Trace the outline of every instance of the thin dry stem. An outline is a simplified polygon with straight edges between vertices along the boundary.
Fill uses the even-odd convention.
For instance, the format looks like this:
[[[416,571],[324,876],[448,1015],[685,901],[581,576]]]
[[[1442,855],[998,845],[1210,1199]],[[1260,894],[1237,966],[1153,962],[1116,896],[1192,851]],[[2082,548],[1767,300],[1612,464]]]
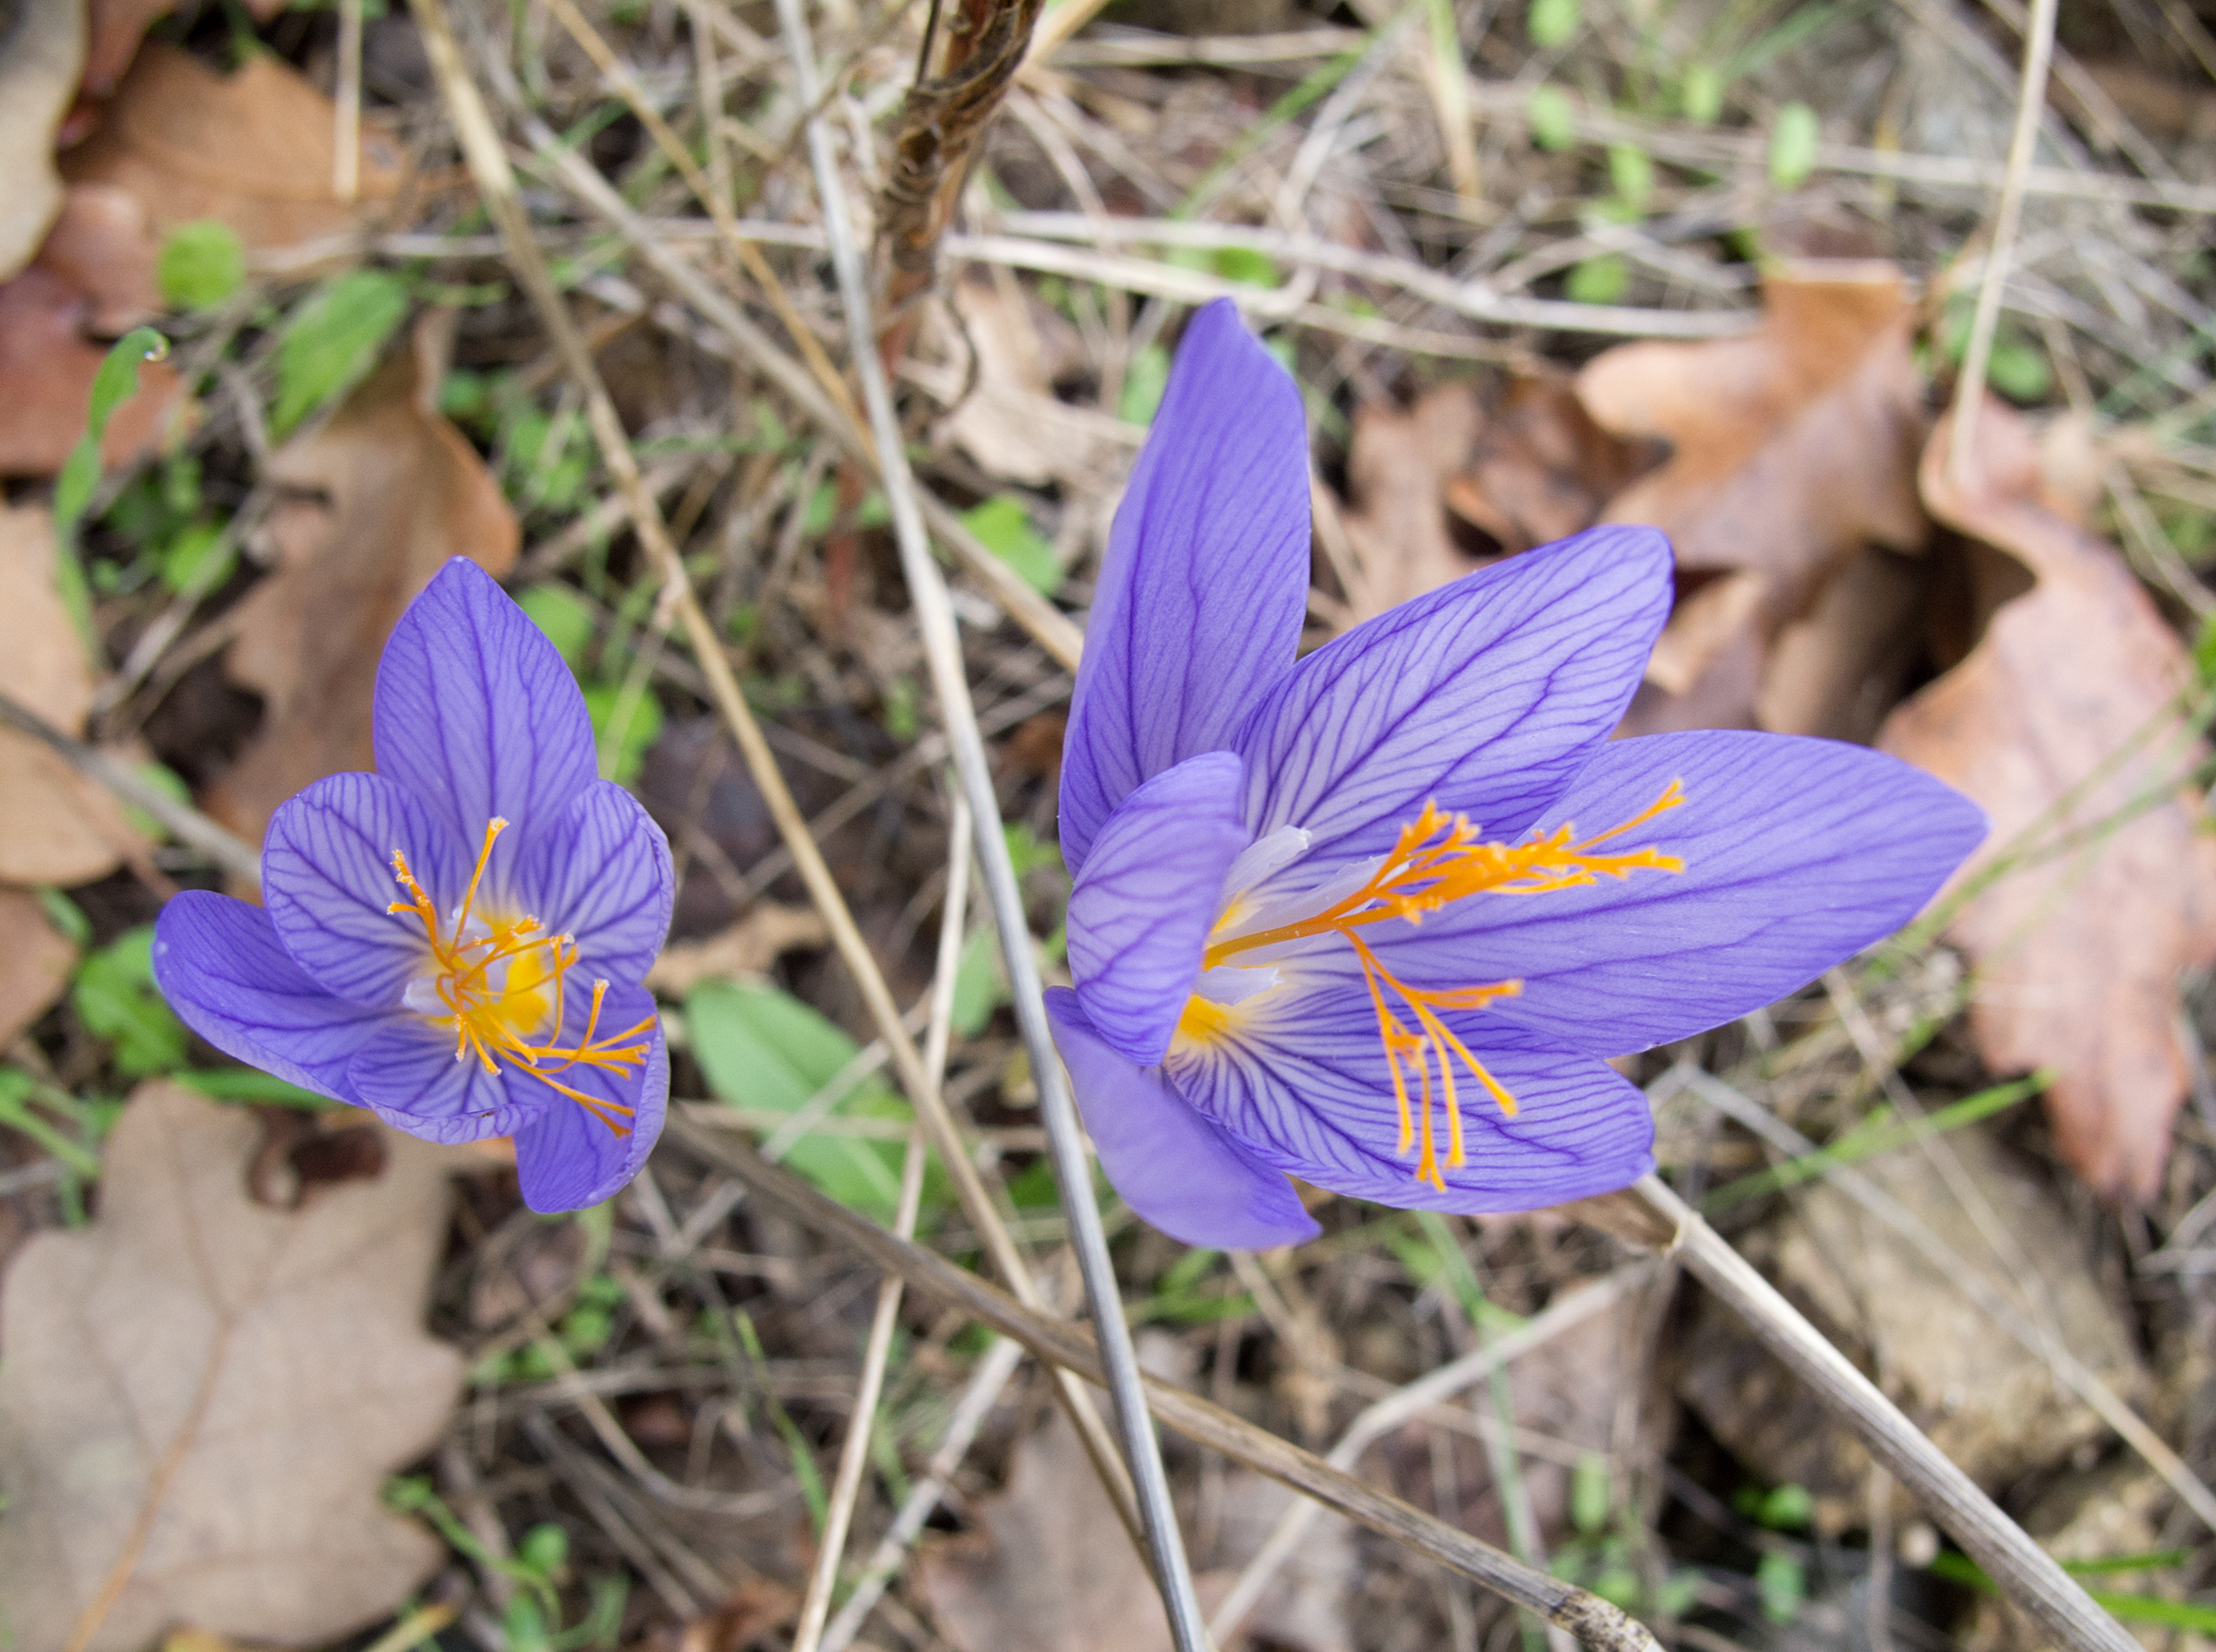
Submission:
[[[1727,1306],[1848,1425],[1881,1464],[1910,1490],[2012,1601],[2032,1615],[2071,1652],[2131,1652],[2138,1644],[2061,1566],[2008,1517],[1784,1297],[1658,1177],[1649,1175],[1632,1190],[1656,1216],[1673,1224],[1676,1238],[1669,1251]]]
[[[1354,1477],[1322,1459],[1177,1385],[1148,1376],[1143,1384],[1147,1405],[1165,1426],[1430,1559],[1571,1633],[1595,1652],[1658,1652],[1655,1638],[1640,1622],[1597,1597],[1526,1565],[1461,1530]],[[813,1229],[905,1278],[910,1285],[1020,1342],[1042,1361],[1103,1381],[1100,1355],[1088,1331],[1023,1308],[992,1284],[921,1246],[901,1240],[743,1147],[680,1119],[669,1129],[693,1152]]]
[[[604,462],[630,506],[634,526],[663,578],[678,588],[677,609],[717,711],[732,736],[805,885],[890,1052],[902,1085],[930,1129],[963,1208],[991,1260],[1020,1300],[1037,1302],[1037,1287],[982,1181],[939,1091],[929,1079],[885,981],[799,809],[664,527],[604,384],[546,268],[492,119],[462,59],[443,0],[411,0],[465,158],[515,271],[574,382],[584,388],[589,424]],[[1114,1446],[1082,1387],[1072,1379],[1057,1386],[1110,1495],[1138,1541],[1138,1524]],[[842,424],[813,379],[744,323],[755,347],[784,367],[783,387],[836,433]],[[606,187],[579,157],[585,173]]]
[[[1996,210],[1969,335],[1955,392],[1948,452],[1948,465],[1957,486],[1969,487],[1975,449],[1975,430],[2010,259],[2019,225],[2027,179],[2037,148],[2053,44],[2057,0],[2035,0],[2025,37],[2025,51],[2016,118],[1999,203]]]
[[[881,1282],[848,1435],[842,1446],[815,1563],[791,1652],[817,1652],[867,1459],[904,1285],[896,1274]],[[934,1086],[943,1082],[950,1036],[955,988],[964,938],[971,851],[971,819],[966,801],[957,792],[949,808],[947,880],[924,1051],[925,1067]],[[894,1232],[905,1240],[914,1238],[924,1164],[923,1137],[918,1126],[911,1129],[904,1161]]]

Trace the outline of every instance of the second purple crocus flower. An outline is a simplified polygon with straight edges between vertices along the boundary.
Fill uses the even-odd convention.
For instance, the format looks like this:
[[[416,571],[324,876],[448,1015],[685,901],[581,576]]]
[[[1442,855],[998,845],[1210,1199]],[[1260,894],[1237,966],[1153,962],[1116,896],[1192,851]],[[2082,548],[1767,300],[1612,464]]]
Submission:
[[[1608,526],[1503,561],[1391,610],[1295,662],[1309,570],[1307,437],[1298,391],[1222,301],[1196,317],[1111,535],[1076,689],[1061,789],[1061,843],[1076,878],[1066,926],[1074,989],[1051,992],[1047,1008],[1108,1177],[1142,1218],[1190,1244],[1259,1248],[1318,1232],[1285,1176],[1387,1205],[1464,1212],[1531,1210],[1624,1187],[1653,1166],[1645,1098],[1605,1059],[1696,1033],[1776,1000],[1909,919],[1985,833],[1978,809],[1939,782],[1880,753],[1831,742],[1728,730],[1611,741],[1671,604],[1672,556],[1659,533]]]
[[[272,815],[260,862],[265,907],[194,890],[169,902],[158,920],[153,963],[161,989],[188,1026],[219,1049],[312,1091],[365,1107],[408,1134],[448,1143],[512,1134],[524,1197],[538,1212],[572,1211],[607,1198],[636,1174],[662,1127],[669,1063],[652,996],[641,984],[670,922],[674,878],[665,836],[626,790],[596,777],[595,742],[581,692],[560,655],[488,575],[456,558],[402,616],[380,660],[372,722],[379,772],[336,774],[304,789]]]

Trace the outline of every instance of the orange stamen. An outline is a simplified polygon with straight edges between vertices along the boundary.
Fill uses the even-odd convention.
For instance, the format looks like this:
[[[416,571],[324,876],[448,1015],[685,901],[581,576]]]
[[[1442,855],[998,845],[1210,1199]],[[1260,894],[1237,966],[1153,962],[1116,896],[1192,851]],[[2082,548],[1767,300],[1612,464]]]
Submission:
[[[1517,1104],[1438,1012],[1480,1008],[1522,991],[1520,979],[1445,990],[1414,987],[1394,977],[1357,931],[1396,917],[1416,925],[1427,914],[1475,894],[1539,895],[1629,876],[1636,871],[1682,872],[1683,861],[1651,847],[1603,851],[1605,846],[1685,802],[1682,785],[1674,779],[1656,801],[1632,819],[1582,840],[1570,824],[1518,845],[1483,841],[1464,816],[1447,814],[1428,802],[1360,888],[1309,918],[1216,942],[1206,947],[1201,969],[1211,969],[1245,952],[1336,933],[1353,947],[1373,1008],[1398,1107],[1400,1154],[1420,1147],[1415,1178],[1445,1191],[1431,1115],[1435,1090],[1447,1118],[1447,1168],[1465,1163],[1465,1146],[1455,1075],[1456,1062],[1478,1081],[1507,1117],[1516,1116]],[[1221,1030],[1188,1008],[1182,1025]],[[1409,1079],[1415,1079],[1421,1122],[1411,1113]],[[1216,1022],[1231,1018],[1217,1008]]]
[[[589,1094],[550,1076],[582,1065],[627,1077],[646,1059],[652,1014],[619,1034],[596,1034],[609,982],[596,980],[588,1024],[580,1041],[565,1046],[566,977],[579,958],[575,939],[568,935],[543,935],[539,919],[526,915],[504,922],[482,918],[489,933],[464,939],[495,841],[509,822],[496,817],[490,821],[464,900],[449,931],[399,850],[391,854],[395,876],[411,898],[388,905],[390,914],[413,914],[423,923],[435,969],[434,990],[448,1014],[432,1018],[452,1022],[455,1031],[457,1061],[475,1056],[488,1074],[498,1074],[502,1059],[579,1104],[619,1137],[629,1135],[633,1108]],[[548,1019],[549,997],[552,1026],[541,1043],[524,1036]],[[504,966],[496,983],[494,967]]]

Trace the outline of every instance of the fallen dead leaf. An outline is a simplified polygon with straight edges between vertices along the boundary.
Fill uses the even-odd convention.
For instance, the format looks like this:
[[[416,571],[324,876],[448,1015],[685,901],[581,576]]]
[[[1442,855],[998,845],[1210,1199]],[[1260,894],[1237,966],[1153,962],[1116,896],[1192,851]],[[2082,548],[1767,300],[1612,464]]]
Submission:
[[[379,655],[404,607],[452,556],[468,556],[497,577],[514,564],[520,529],[495,480],[464,436],[435,410],[437,332],[426,320],[411,350],[399,351],[350,397],[319,430],[288,442],[265,467],[269,481],[299,493],[272,512],[270,530],[279,566],[242,603],[226,668],[232,680],[263,695],[266,715],[254,741],[203,800],[210,814],[257,843],[273,807],[311,780],[340,770],[371,767],[370,704]]]
[[[12,277],[30,261],[60,205],[61,183],[53,161],[57,129],[75,95],[85,57],[87,29],[84,0],[42,0],[41,4],[9,9],[5,33],[0,35],[0,176],[7,180],[0,198],[0,278]]]
[[[1448,478],[1444,497],[1449,508],[1513,554],[1573,535],[1596,522],[1606,505],[1658,459],[1654,442],[1629,440],[1604,429],[1587,412],[1572,379],[1560,373],[1514,377],[1496,405],[1487,410],[1460,471]]]
[[[652,1644],[669,1652],[740,1652],[763,1636],[789,1622],[800,1609],[801,1598],[793,1591],[771,1580],[755,1576],[741,1583],[717,1610],[684,1625],[672,1635],[666,1632]]]
[[[62,172],[71,182],[111,184],[138,197],[159,232],[195,220],[216,219],[228,224],[250,250],[285,247],[342,233],[398,191],[403,170],[400,151],[389,134],[372,124],[363,129],[357,199],[342,201],[332,190],[336,144],[333,103],[295,70],[266,53],[255,53],[234,75],[220,75],[180,49],[156,40],[140,48],[93,136],[64,156]]]
[[[74,186],[66,192],[58,215],[30,267],[0,285],[0,476],[46,476],[57,471],[85,427],[91,385],[112,338],[153,314],[159,304],[153,276],[156,247],[141,206],[127,193],[100,186]],[[138,392],[117,408],[102,440],[103,462],[113,469],[148,451],[183,398],[184,382],[167,364],[143,364]]]
[[[938,1627],[957,1652],[1001,1652],[1016,1646],[1030,1652],[1151,1652],[1171,1646],[1168,1625],[1155,1588],[1093,1474],[1074,1429],[1057,1412],[1045,1428],[1017,1444],[1006,1488],[978,1506],[981,1529],[920,1550],[917,1564],[921,1591]]]
[[[1948,930],[1978,967],[1970,1026],[1982,1056],[1996,1072],[2054,1066],[2062,1075],[2045,1097],[2061,1156],[2102,1194],[2147,1200],[2159,1191],[2174,1114],[2188,1089],[2188,1061],[2176,1034],[2180,971],[2216,961],[2216,846],[2198,827],[2204,802],[2182,786],[2146,813],[2074,852],[2009,874],[1967,906]],[[2117,553],[2059,513],[2042,489],[2036,447],[2021,419],[1990,398],[1979,420],[1975,477],[1961,486],[1945,470],[1947,427],[1933,433],[1921,470],[1923,498],[1936,520],[2019,561],[2037,580],[2029,593],[2000,603],[1968,657],[1892,713],[1879,743],[1958,788],[1986,809],[1993,827],[1979,866],[2158,715],[2193,674],[2187,653]],[[2088,826],[2183,766],[2173,742],[2120,765],[2061,815],[2065,829]],[[2014,573],[1996,565],[1986,584]]]
[[[1363,614],[1378,612],[1482,566],[1480,559],[1458,541],[1452,525],[1458,518],[1504,554],[1515,554],[1581,531],[1596,521],[1605,504],[1655,461],[1656,443],[1624,440],[1602,428],[1586,412],[1569,378],[1557,375],[1517,375],[1493,393],[1465,383],[1433,389],[1405,409],[1367,404],[1356,411],[1347,465],[1348,502],[1341,516],[1367,587],[1356,595]]]
[[[84,63],[81,90],[89,98],[104,99],[112,95],[120,78],[129,66],[149,26],[174,9],[176,0],[90,0],[90,39]]]
[[[957,283],[948,297],[974,369],[948,381],[945,391],[950,397],[965,391],[945,426],[945,434],[991,476],[1028,486],[1090,481],[1118,467],[1130,448],[1130,428],[1096,411],[1064,404],[1054,392],[1054,377],[1083,361],[1082,347],[1066,318],[1028,296],[1012,280],[975,279]]]
[[[1355,412],[1347,464],[1348,501],[1341,519],[1362,570],[1361,617],[1380,612],[1472,571],[1481,564],[1456,545],[1449,528],[1445,489],[1468,459],[1486,417],[1475,386],[1455,383],[1429,392],[1406,409],[1367,403]]]
[[[0,1047],[9,1043],[56,1002],[66,988],[78,949],[53,927],[35,896],[21,890],[0,887]]]
[[[1807,261],[1764,283],[1764,324],[1747,336],[1697,344],[1643,342],[1608,350],[1579,373],[1577,393],[1600,427],[1626,437],[1662,438],[1673,445],[1670,461],[1619,493],[1605,512],[1610,521],[1649,524],[1670,535],[1682,572],[1752,574],[1760,601],[1746,609],[1746,586],[1732,600],[1731,625],[1719,627],[1715,597],[1707,613],[1682,607],[1671,625],[1697,634],[1663,641],[1663,658],[1705,657],[1720,680],[1678,674],[1674,687],[1644,694],[1628,725],[1638,731],[1697,726],[1745,726],[1757,720],[1773,639],[1788,622],[1808,621],[1828,580],[1872,545],[1911,555],[1923,548],[1930,527],[1915,489],[1915,464],[1926,427],[1922,385],[1909,350],[1914,311],[1900,271],[1886,264]],[[1776,691],[1768,708],[1807,717],[1809,686],[1800,682]],[[1836,660],[1865,660],[1874,645],[1848,637],[1821,645]],[[1667,705],[1664,693],[1694,700],[1692,705]]]
[[[751,909],[743,919],[705,940],[675,944],[666,947],[644,978],[647,987],[672,998],[683,997],[703,981],[713,979],[743,980],[761,977],[777,959],[787,951],[825,946],[828,940],[821,917],[812,909],[763,902]]]
[[[75,886],[102,876],[119,864],[136,838],[112,797],[30,736],[0,727],[0,884]],[[95,688],[90,663],[57,590],[51,515],[42,507],[0,508],[0,586],[11,594],[0,609],[0,659],[7,660],[6,685],[11,697],[67,734],[81,734]]]
[[[383,1176],[322,1188],[295,1212],[252,1202],[244,1181],[259,1133],[252,1115],[159,1081],[136,1092],[108,1144],[100,1220],[86,1231],[40,1233],[16,1255],[0,1295],[0,1587],[18,1645],[58,1648],[113,1583],[89,1652],[135,1652],[179,1621],[224,1637],[296,1645],[334,1642],[388,1614],[440,1563],[444,1546],[379,1502],[384,1476],[432,1445],[459,1399],[464,1362],[421,1326],[427,1291],[443,1238],[448,1198],[441,1151],[393,1133]]]
[[[67,188],[59,212],[38,255],[38,264],[60,277],[86,297],[85,328],[97,338],[114,338],[139,323],[152,320],[163,308],[154,274],[159,248],[143,206],[129,192],[105,185],[79,184]]]

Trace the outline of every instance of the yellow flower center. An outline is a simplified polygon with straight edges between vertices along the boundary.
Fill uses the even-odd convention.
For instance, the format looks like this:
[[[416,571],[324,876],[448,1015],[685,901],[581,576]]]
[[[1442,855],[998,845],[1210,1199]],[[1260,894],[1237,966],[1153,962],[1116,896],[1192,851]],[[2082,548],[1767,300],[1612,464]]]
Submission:
[[[1416,925],[1427,914],[1475,894],[1538,895],[1595,884],[1603,877],[1623,880],[1636,870],[1682,872],[1682,861],[1650,847],[1609,850],[1601,848],[1684,802],[1682,786],[1674,779],[1656,802],[1631,820],[1583,840],[1569,824],[1518,846],[1483,840],[1463,815],[1448,815],[1428,802],[1360,886],[1308,917],[1249,933],[1225,935],[1248,915],[1235,899],[1219,918],[1202,959],[1204,972],[1259,948],[1334,934],[1352,946],[1372,1003],[1399,1112],[1401,1155],[1421,1141],[1416,1178],[1446,1190],[1432,1123],[1435,1091],[1447,1121],[1447,1167],[1460,1167],[1466,1159],[1454,1068],[1463,1067],[1510,1117],[1518,1111],[1514,1098],[1483,1066],[1441,1018],[1439,1011],[1475,1009],[1522,992],[1520,979],[1445,990],[1409,986],[1393,975],[1358,932],[1364,927],[1396,918]],[[1195,994],[1180,1016],[1179,1033],[1202,1045],[1228,1035],[1237,1025],[1237,1007]],[[1411,1106],[1409,1079],[1415,1079],[1421,1117]]]
[[[565,976],[579,958],[573,936],[544,934],[538,918],[476,912],[476,898],[494,842],[510,823],[497,816],[488,823],[468,890],[450,929],[442,927],[436,908],[396,848],[391,856],[396,877],[411,898],[389,904],[389,913],[416,915],[425,926],[433,970],[430,992],[444,1014],[426,1009],[428,1019],[455,1032],[457,1061],[474,1055],[488,1074],[498,1074],[501,1058],[578,1103],[618,1136],[629,1135],[633,1108],[584,1092],[553,1076],[582,1066],[630,1076],[646,1058],[653,1015],[620,1033],[598,1035],[597,1027],[610,983],[596,979],[587,1026],[577,1043],[564,1045]],[[540,1043],[529,1037],[550,1020],[552,1024]],[[468,935],[473,920],[482,933]]]

